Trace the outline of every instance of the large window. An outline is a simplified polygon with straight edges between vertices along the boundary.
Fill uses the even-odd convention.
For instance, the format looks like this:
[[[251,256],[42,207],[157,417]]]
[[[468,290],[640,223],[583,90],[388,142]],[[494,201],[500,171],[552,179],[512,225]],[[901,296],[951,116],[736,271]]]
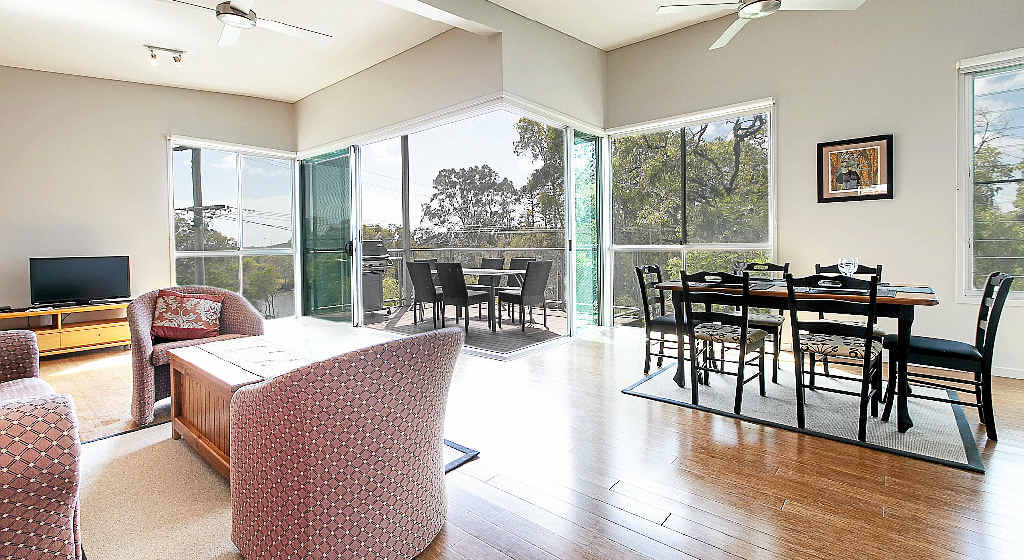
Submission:
[[[179,145],[172,148],[172,167],[174,238],[174,270],[176,282],[181,285],[209,285],[239,292],[268,318],[294,314],[294,287],[293,160],[252,155],[229,151]]]
[[[611,229],[614,259],[613,308],[617,324],[629,324],[638,318],[639,297],[634,266],[659,263],[667,279],[678,279],[680,271],[718,270],[732,271],[741,263],[766,261],[772,257],[772,233],[770,113],[765,111],[708,122],[703,121],[655,131],[620,136],[612,139],[612,190]]]
[[[970,181],[972,185],[968,228],[971,234],[967,238],[968,260],[968,291],[982,291],[987,276],[994,270],[1024,277],[1024,66],[1017,65],[966,74],[968,113],[972,120],[969,162],[964,166],[971,170]],[[1017,290],[1024,289],[1018,281]]]

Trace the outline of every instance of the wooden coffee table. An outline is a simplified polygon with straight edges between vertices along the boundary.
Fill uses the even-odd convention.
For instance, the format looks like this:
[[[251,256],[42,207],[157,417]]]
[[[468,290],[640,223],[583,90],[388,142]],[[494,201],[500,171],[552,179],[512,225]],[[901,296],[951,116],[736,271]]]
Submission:
[[[221,341],[169,351],[172,401],[171,418],[173,439],[183,439],[223,476],[228,477],[230,470],[230,402],[235,391],[244,386],[264,381],[313,362],[314,360],[275,344],[260,336]]]

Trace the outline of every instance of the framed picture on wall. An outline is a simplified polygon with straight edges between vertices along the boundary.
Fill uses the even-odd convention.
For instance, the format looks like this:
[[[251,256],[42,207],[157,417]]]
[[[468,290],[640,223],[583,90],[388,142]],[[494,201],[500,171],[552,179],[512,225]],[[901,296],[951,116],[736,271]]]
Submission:
[[[892,154],[893,134],[868,137],[821,143],[817,144],[818,168],[818,203],[882,199],[893,199],[892,170]]]

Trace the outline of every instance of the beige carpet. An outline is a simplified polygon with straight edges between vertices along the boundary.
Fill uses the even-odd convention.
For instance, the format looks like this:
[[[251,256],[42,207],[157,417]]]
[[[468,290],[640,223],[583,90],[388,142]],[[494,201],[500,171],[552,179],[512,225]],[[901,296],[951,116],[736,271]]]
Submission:
[[[81,520],[83,544],[90,560],[191,559],[236,559],[241,557],[230,539],[231,523],[230,494],[228,481],[211,468],[183,440],[170,440],[170,426],[165,424],[86,444],[82,452]],[[449,462],[463,455],[456,450],[444,445],[444,462]]]
[[[40,362],[40,376],[59,393],[70,394],[74,400],[82,442],[122,432],[137,427],[130,414],[132,388],[131,351],[116,349],[107,349],[68,355],[42,358]],[[169,399],[159,403],[155,412],[156,423],[169,419]]]

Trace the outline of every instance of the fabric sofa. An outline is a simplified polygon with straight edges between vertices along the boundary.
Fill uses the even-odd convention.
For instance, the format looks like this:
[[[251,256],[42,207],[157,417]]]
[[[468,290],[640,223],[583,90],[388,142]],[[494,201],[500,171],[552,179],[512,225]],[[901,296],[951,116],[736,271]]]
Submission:
[[[232,338],[262,335],[264,331],[263,317],[245,298],[235,292],[207,286],[180,286],[167,289],[183,293],[195,293],[223,295],[220,322],[220,336],[192,340],[170,341],[154,340],[151,331],[157,297],[160,290],[151,291],[136,298],[127,309],[132,341],[133,392],[131,410],[132,417],[138,425],[150,424],[154,418],[154,406],[156,401],[169,397],[171,393],[168,350]]]
[[[238,389],[231,402],[230,429],[232,539],[247,560],[281,560],[315,558],[358,559],[410,559],[426,548],[445,524],[446,506],[442,457],[444,413],[453,367],[463,342],[461,329],[448,328],[376,345],[306,366],[275,378]]]
[[[31,330],[0,331],[0,558],[16,558],[28,560],[81,558],[79,523],[79,465],[80,445],[77,421],[70,396],[57,394],[39,375],[39,354],[36,336]]]

